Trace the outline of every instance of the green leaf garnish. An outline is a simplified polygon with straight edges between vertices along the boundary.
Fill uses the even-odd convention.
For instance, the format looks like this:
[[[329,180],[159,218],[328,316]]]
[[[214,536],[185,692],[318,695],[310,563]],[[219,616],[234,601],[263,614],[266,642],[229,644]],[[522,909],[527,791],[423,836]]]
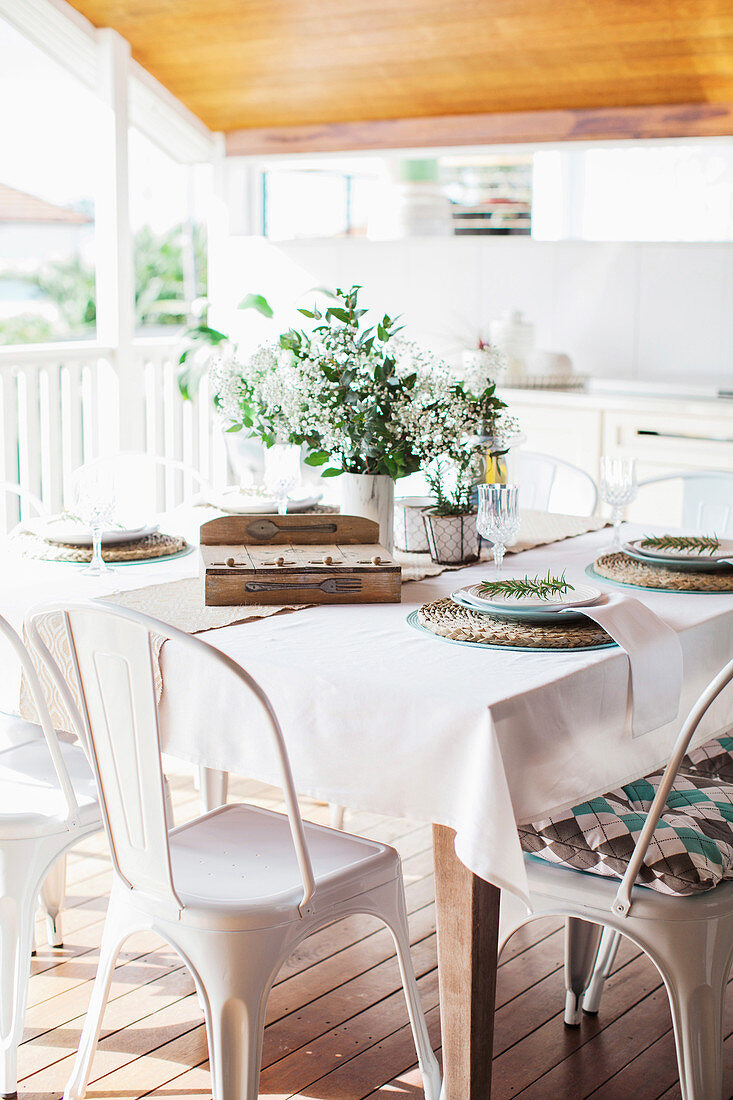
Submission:
[[[699,555],[710,554],[720,548],[720,540],[715,536],[683,536],[664,535],[660,536],[646,536],[641,542],[641,546],[670,551],[690,551]]]
[[[480,586],[481,594],[493,596],[501,595],[517,597],[523,597],[532,596],[546,600],[555,595],[562,595],[575,590],[573,585],[567,582],[564,570],[560,577],[553,577],[548,569],[546,577],[538,577],[510,578],[492,581],[481,581]]]

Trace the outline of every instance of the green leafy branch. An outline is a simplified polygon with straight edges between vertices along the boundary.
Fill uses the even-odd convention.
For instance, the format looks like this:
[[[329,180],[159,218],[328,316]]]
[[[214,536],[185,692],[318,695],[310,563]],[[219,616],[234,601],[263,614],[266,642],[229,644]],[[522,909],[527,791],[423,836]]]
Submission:
[[[542,599],[547,600],[556,595],[560,596],[575,590],[573,585],[567,582],[564,570],[560,577],[552,576],[549,569],[547,575],[543,577],[508,578],[499,580],[481,582],[480,589],[482,595],[497,596],[527,597],[532,596]]]
[[[683,536],[664,535],[660,536],[647,536],[641,541],[642,546],[661,550],[682,552],[687,551],[696,553],[700,555],[714,553],[720,546],[720,540],[715,536]]]

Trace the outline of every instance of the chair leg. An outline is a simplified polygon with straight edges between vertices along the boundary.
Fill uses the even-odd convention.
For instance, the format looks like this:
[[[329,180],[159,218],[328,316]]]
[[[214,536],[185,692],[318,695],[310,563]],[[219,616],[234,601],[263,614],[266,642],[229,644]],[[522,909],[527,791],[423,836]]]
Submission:
[[[676,1044],[682,1100],[717,1100],[722,1096],[723,1080],[723,1013],[730,958],[729,952],[733,923],[729,920],[723,936],[717,922],[697,922],[673,927],[673,921],[653,930],[653,941],[648,952],[657,963],[664,979],[669,998]]]
[[[19,883],[9,883],[7,874],[3,874],[3,895],[0,901],[0,1042],[2,1053],[0,1064],[0,1096],[5,1099],[17,1097],[17,1048],[22,1038],[28,989],[37,891],[37,886],[30,890],[21,888]]]
[[[208,812],[226,803],[227,799],[229,774],[225,771],[199,766],[198,770],[198,776],[200,795],[200,800],[202,813]]]
[[[205,932],[197,927],[170,929],[170,940],[181,953],[194,977],[200,1001],[203,1005],[206,1023],[213,1100],[258,1100],[266,1005],[270,990],[282,962],[289,954],[293,929],[283,932],[281,928],[244,932]]]
[[[391,892],[392,896],[386,900],[385,908],[380,915],[391,931],[395,944],[409,1017],[423,1082],[425,1100],[439,1100],[441,1093],[441,1072],[431,1044],[414,970],[411,953],[408,920],[403,887],[398,879]]]
[[[329,823],[331,828],[336,829],[340,831],[343,830],[345,815],[345,807],[334,803],[329,803]]]
[[[235,995],[223,1000],[217,997],[210,998],[206,1011],[207,1033],[210,1057],[211,1085],[213,1100],[254,1100],[258,1099],[267,992],[259,991],[259,998],[252,989],[246,1000]]]
[[[49,946],[53,948],[63,948],[62,912],[65,900],[66,884],[66,856],[64,855],[52,866],[40,890],[41,904],[46,914],[47,933]]]
[[[65,1100],[83,1100],[87,1090],[92,1064],[117,958],[123,942],[135,929],[115,903],[114,892],[110,901],[102,937],[98,967],[76,1057],[70,1078],[63,1095]]]
[[[567,917],[565,928],[565,973],[566,999],[564,1020],[567,1027],[578,1027],[581,1019],[581,1003],[592,974],[602,932],[601,926],[573,917]]]
[[[611,974],[621,940],[621,934],[610,927],[606,927],[603,931],[601,942],[592,975],[582,1001],[582,1009],[585,1014],[594,1015],[598,1013],[605,982]]]

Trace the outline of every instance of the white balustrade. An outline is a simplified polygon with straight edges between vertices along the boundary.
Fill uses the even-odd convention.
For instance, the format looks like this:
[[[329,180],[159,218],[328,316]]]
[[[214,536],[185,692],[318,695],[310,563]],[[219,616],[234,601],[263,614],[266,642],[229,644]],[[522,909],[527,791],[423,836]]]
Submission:
[[[229,478],[224,438],[214,415],[205,378],[194,401],[184,402],[177,386],[177,345],[166,338],[135,341],[132,364],[124,370],[114,348],[86,342],[0,347],[0,482],[16,483],[40,498],[50,510],[61,511],[71,472],[84,462],[130,449],[128,427],[120,415],[120,388],[134,397],[125,407],[138,407],[145,424],[145,453],[175,460],[197,470],[208,483],[224,486]],[[155,500],[160,509],[172,507],[197,491],[193,479],[183,471],[161,467]],[[11,498],[0,506],[0,532],[25,516],[25,505]]]

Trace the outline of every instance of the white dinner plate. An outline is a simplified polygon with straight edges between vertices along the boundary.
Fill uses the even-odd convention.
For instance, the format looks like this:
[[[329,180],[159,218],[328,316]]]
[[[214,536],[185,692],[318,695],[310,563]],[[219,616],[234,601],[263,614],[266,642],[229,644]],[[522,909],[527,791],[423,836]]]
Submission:
[[[601,598],[602,593],[599,588],[585,583],[579,583],[573,586],[573,590],[561,596],[557,595],[544,599],[534,596],[507,597],[509,596],[493,597],[482,595],[480,584],[474,584],[458,590],[459,594],[463,595],[478,609],[490,610],[494,609],[507,611],[520,610],[533,610],[552,613],[565,609],[592,605]]]
[[[731,569],[733,556],[729,551],[731,557],[719,558],[712,558],[708,555],[687,557],[671,557],[640,549],[637,544],[641,540],[637,540],[622,545],[623,552],[631,558],[644,564],[654,566],[686,572],[706,572],[715,573]]]
[[[721,540],[718,548],[711,552],[704,552],[700,554],[695,551],[687,550],[665,550],[653,547],[645,547],[643,537],[627,543],[626,547],[634,551],[639,556],[662,561],[701,562],[716,562],[722,559],[733,559],[733,539]]]
[[[557,625],[560,614],[557,610],[549,609],[520,608],[504,609],[495,607],[489,608],[474,603],[459,590],[452,593],[450,598],[456,605],[480,614],[488,615],[494,618],[522,622],[529,622],[539,625]],[[562,623],[583,621],[584,616],[581,610],[565,609],[561,613]]]
[[[77,547],[92,547],[92,537],[90,529],[79,521],[61,515],[39,517],[26,521],[24,526],[49,542]],[[159,525],[144,525],[134,528],[113,528],[103,533],[102,544],[107,546],[120,545],[135,541],[155,533],[159,530]]]
[[[249,494],[234,486],[233,488],[209,495],[207,503],[229,514],[272,514],[277,512],[279,503],[276,498],[257,494]],[[298,513],[316,505],[322,499],[322,494],[312,494],[306,495],[292,494],[288,499],[288,513]]]

